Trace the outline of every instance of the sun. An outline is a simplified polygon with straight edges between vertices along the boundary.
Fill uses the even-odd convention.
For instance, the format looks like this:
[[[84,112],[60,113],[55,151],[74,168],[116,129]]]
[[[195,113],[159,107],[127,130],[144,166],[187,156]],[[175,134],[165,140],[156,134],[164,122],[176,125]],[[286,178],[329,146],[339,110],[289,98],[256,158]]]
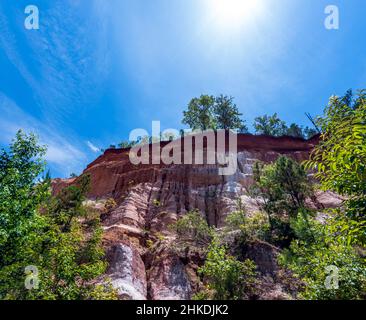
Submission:
[[[208,0],[208,5],[210,9],[213,23],[222,28],[228,29],[232,28],[232,29],[244,26],[256,18],[262,9],[262,4],[261,0]]]

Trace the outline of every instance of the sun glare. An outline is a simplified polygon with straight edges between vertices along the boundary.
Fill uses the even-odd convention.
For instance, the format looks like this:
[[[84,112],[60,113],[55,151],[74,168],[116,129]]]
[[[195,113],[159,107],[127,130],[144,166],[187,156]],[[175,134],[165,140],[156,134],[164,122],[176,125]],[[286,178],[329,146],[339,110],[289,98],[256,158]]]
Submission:
[[[234,29],[246,25],[258,16],[262,8],[261,0],[208,0],[208,4],[210,8],[212,15],[213,23],[217,24],[219,27],[227,29],[230,28]]]

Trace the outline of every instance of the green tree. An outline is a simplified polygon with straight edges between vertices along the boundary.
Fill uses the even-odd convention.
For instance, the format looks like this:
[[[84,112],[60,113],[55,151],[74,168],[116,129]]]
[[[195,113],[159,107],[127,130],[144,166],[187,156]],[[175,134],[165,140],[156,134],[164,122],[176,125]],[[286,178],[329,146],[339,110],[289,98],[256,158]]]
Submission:
[[[268,236],[269,228],[269,224],[265,214],[259,212],[255,214],[248,215],[240,199],[239,198],[237,205],[237,209],[228,215],[225,221],[226,224],[225,229],[226,232],[230,232],[239,230],[243,241],[246,242],[246,241],[256,239],[267,240]]]
[[[319,145],[317,145],[311,155],[310,160],[305,162],[306,168],[316,170],[316,178],[320,180],[323,190],[332,190],[347,197],[347,199],[338,214],[342,217],[350,219],[343,229],[342,237],[346,237],[350,243],[366,245],[366,169],[366,102],[365,91],[360,91],[359,95],[353,99],[349,98],[350,93],[343,98],[335,97],[331,98],[328,106],[325,110],[325,115],[317,120],[322,129],[322,133]],[[351,102],[351,105],[345,104]]]
[[[341,225],[335,215],[328,218],[326,224],[322,224],[315,219],[299,215],[297,219],[292,222],[296,237],[289,248],[284,250],[279,259],[280,264],[289,269],[305,283],[305,288],[300,294],[300,298],[304,299],[319,300],[338,300],[365,299],[366,281],[366,269],[363,260],[354,248],[348,245],[345,241],[341,241],[337,234],[341,233],[343,228],[347,228],[348,223],[344,221]],[[336,277],[338,288],[330,287],[326,286],[326,278],[333,275],[328,271],[328,267],[336,267],[337,274],[332,274]]]
[[[188,105],[188,110],[184,112],[183,124],[188,125],[191,129],[196,130],[200,130],[204,131],[210,129],[215,129],[216,125],[213,113],[213,109],[215,104],[215,100],[214,96],[202,95],[198,98],[193,98]]]
[[[307,127],[304,130],[304,134],[306,139],[310,139],[319,134],[319,133],[316,129]]]
[[[209,292],[209,298],[216,300],[239,300],[248,299],[253,294],[256,281],[256,265],[251,260],[239,261],[232,256],[227,254],[227,250],[224,245],[219,244],[218,240],[214,239],[210,246],[204,266],[199,269],[199,273],[203,276],[206,281]]]
[[[320,143],[314,150],[309,161],[306,162],[307,167],[317,170],[316,176],[322,183],[323,190],[332,190],[340,194],[350,197],[349,203],[359,203],[361,208],[366,208],[366,104],[366,100],[362,91],[355,103],[356,107],[345,104],[344,99],[336,97],[332,97],[323,117],[317,120],[322,129],[322,134]]]
[[[250,192],[253,197],[261,199],[259,204],[264,212],[267,213],[270,226],[270,236],[272,240],[277,239],[286,241],[291,240],[292,234],[290,227],[290,218],[297,218],[299,212],[308,210],[305,203],[306,198],[312,196],[312,188],[304,169],[299,163],[292,159],[281,155],[274,163],[266,165],[260,162],[255,163],[253,170],[254,182]]]
[[[40,255],[33,258],[40,271],[39,277],[40,281],[39,289],[28,293],[28,298],[41,299],[74,300],[116,298],[113,289],[109,286],[95,284],[95,279],[103,274],[106,270],[107,264],[104,258],[104,251],[101,244],[102,230],[99,215],[92,212],[82,204],[89,186],[89,176],[83,175],[77,182],[77,184],[64,189],[57,196],[50,199],[43,209],[46,223],[43,229],[43,234],[34,245],[39,247],[34,251]]]
[[[88,218],[87,211],[82,205],[89,178],[81,177],[77,186],[70,187],[55,198],[50,195],[50,180],[48,175],[45,179],[38,179],[46,166],[43,157],[45,153],[45,148],[38,145],[37,138],[33,135],[28,136],[19,131],[8,150],[1,150],[0,159],[0,299],[94,299],[114,296],[114,291],[107,285],[93,285],[93,280],[104,272],[107,263],[102,259],[104,254],[101,245],[101,229],[99,225],[98,217]],[[38,270],[38,287],[31,290],[25,288],[26,273],[25,268],[29,266],[35,266]],[[82,219],[88,219],[87,225],[82,223]]]
[[[25,258],[25,254],[29,239],[34,229],[37,229],[39,218],[37,215],[37,211],[41,204],[49,195],[49,185],[47,181],[37,181],[46,166],[43,157],[46,151],[45,147],[38,145],[36,135],[31,135],[27,136],[21,131],[19,131],[8,150],[2,149],[0,156],[0,269],[23,262]],[[0,279],[1,284],[3,279]]]
[[[198,211],[191,211],[186,214],[177,220],[177,221],[172,227],[177,234],[180,242],[190,242],[194,243],[199,246],[207,246],[212,240],[215,234],[215,230],[209,226],[207,222],[201,215]]]
[[[256,134],[259,134],[273,136],[280,136],[285,135],[287,131],[287,127],[285,122],[279,119],[277,113],[275,113],[275,114],[271,116],[265,115],[264,116],[255,118],[254,126]]]
[[[366,264],[362,252],[365,247],[365,241],[366,221],[365,217],[366,199],[366,172],[365,168],[366,158],[366,102],[364,90],[355,98],[349,90],[344,98],[332,97],[325,111],[324,116],[318,119],[317,123],[322,132],[320,142],[315,148],[309,160],[305,162],[305,167],[314,170],[323,190],[332,190],[347,197],[347,199],[340,208],[328,211],[326,221],[322,224],[313,219],[306,224],[297,221],[293,228],[297,235],[297,240],[293,241],[289,249],[285,251],[281,258],[281,262],[301,277],[307,285],[302,297],[310,299],[365,299],[366,285]],[[339,289],[326,289],[325,282],[327,276],[326,269],[329,265],[337,268],[339,275]],[[313,237],[308,237],[309,229],[313,230]]]
[[[131,141],[123,141],[119,143],[118,146],[119,148],[124,149],[135,147],[134,146],[138,143],[134,141],[129,142]]]
[[[286,130],[286,135],[297,138],[308,139],[310,139],[316,135],[318,135],[318,131],[316,129],[307,127],[303,128],[304,127],[297,125],[299,124],[292,123]]]
[[[302,138],[304,139],[306,137],[304,131],[302,127],[294,123],[292,123],[287,129],[286,135],[297,138]]]
[[[216,97],[213,111],[214,115],[217,125],[217,129],[225,129],[223,130],[235,129],[239,130],[242,134],[248,132],[248,128],[246,126],[244,122],[240,117],[242,116],[233,100],[235,98],[222,95]]]
[[[295,217],[300,209],[305,207],[305,200],[312,194],[312,189],[306,173],[303,167],[296,161],[285,156],[280,156],[274,163],[266,165],[259,162],[255,163],[253,174],[255,182],[253,188],[266,200],[264,205],[265,211],[273,211],[279,213],[284,212]]]

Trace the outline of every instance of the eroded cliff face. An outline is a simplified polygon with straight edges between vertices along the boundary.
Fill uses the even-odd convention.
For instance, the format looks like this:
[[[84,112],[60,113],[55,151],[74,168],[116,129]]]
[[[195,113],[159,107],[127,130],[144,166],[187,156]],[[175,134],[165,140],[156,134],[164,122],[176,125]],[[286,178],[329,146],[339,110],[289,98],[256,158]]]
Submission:
[[[198,252],[189,252],[179,253],[174,250],[175,236],[170,230],[169,226],[190,210],[198,209],[210,224],[219,228],[223,226],[226,218],[236,207],[237,201],[240,197],[249,214],[258,211],[257,200],[249,197],[247,191],[252,182],[252,167],[257,160],[268,162],[274,161],[279,155],[287,155],[299,161],[306,160],[318,139],[307,141],[287,137],[277,138],[258,136],[238,135],[237,171],[232,176],[219,176],[217,165],[131,165],[128,149],[108,150],[101,156],[88,166],[84,173],[90,174],[91,180],[90,201],[96,206],[101,205],[107,198],[113,198],[117,204],[115,208],[102,216],[104,235],[104,243],[107,250],[110,264],[108,274],[121,297],[127,299],[189,299],[201,287],[197,274],[197,268],[204,262],[204,257]],[[278,249],[266,243],[254,242],[244,252],[245,256],[254,260],[258,266],[258,270],[268,284],[259,298],[266,299],[291,299],[291,288],[285,288],[281,283],[276,260]],[[338,206],[342,201],[337,195],[329,193],[317,193],[317,199],[311,204],[318,208]],[[54,180],[55,193],[75,180],[73,180]]]

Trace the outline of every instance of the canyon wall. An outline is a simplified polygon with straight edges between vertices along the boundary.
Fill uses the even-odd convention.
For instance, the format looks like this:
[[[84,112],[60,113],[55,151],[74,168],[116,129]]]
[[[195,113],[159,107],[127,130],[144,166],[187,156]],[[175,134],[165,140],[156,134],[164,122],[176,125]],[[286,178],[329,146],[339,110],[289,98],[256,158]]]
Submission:
[[[98,208],[109,198],[113,198],[117,205],[110,211],[102,215],[104,234],[104,243],[110,265],[108,274],[122,299],[189,299],[201,287],[197,274],[197,269],[203,262],[204,257],[196,252],[177,253],[174,246],[176,239],[169,226],[188,211],[198,209],[210,225],[220,228],[224,225],[225,219],[236,207],[239,197],[249,214],[258,211],[257,199],[250,198],[247,191],[252,182],[252,166],[258,160],[268,163],[275,160],[279,155],[285,155],[300,161],[307,159],[314,146],[318,141],[318,137],[308,141],[287,137],[276,138],[263,136],[238,135],[237,171],[232,176],[220,176],[218,173],[219,165],[166,165],[162,164],[152,165],[132,165],[129,158],[129,149],[112,149],[108,150],[87,167],[84,172],[91,175],[91,189],[88,196],[90,204]],[[290,294],[278,281],[278,268],[276,260],[278,249],[268,244],[257,241],[245,249],[244,255],[255,261],[262,276],[268,280],[268,286],[258,299],[290,299]],[[312,205],[316,208],[338,206],[342,200],[335,194],[317,192],[316,200]],[[76,180],[68,180],[56,179],[53,184],[55,193]]]

